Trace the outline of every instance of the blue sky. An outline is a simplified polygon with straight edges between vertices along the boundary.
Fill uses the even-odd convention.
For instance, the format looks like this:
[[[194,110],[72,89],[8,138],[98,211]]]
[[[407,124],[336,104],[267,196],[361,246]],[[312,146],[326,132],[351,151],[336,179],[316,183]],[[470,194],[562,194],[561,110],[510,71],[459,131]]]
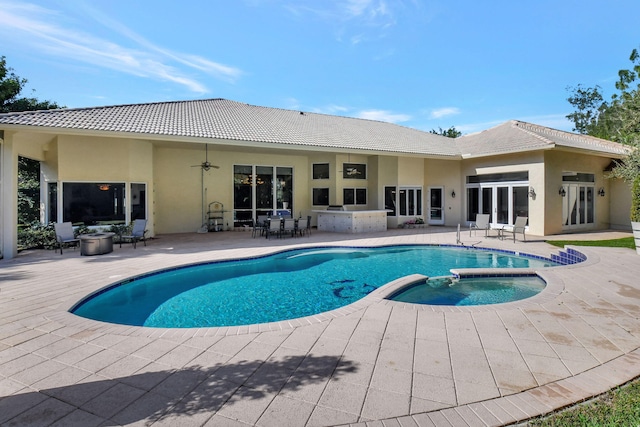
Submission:
[[[640,0],[540,0],[536,1],[420,0],[76,0],[19,1],[0,0],[0,52],[14,72],[29,81],[24,94],[70,107],[78,107],[213,98],[225,98],[249,104],[387,121],[423,130],[454,127],[465,133],[480,131],[514,118],[568,131],[573,127],[564,117],[573,110],[567,101],[567,86],[599,85],[610,95],[619,69],[631,66],[628,58],[632,49],[640,46]]]

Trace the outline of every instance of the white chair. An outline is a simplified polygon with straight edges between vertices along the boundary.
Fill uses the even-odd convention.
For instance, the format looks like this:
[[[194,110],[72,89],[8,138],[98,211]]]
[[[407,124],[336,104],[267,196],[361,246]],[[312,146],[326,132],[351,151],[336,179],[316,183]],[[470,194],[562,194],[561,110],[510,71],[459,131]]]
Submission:
[[[515,244],[515,242],[517,233],[522,233],[523,237],[523,241],[526,241],[525,230],[528,219],[528,217],[518,216],[515,221],[514,225],[511,226],[507,225],[503,227],[502,232],[504,236],[504,232],[513,233],[513,240]]]
[[[490,214],[476,214],[476,221],[471,223],[469,231],[470,231],[470,238],[472,230],[476,231],[477,230],[484,230],[485,234],[487,238],[490,225]]]
[[[54,227],[56,235],[56,238],[61,255],[63,254],[63,245],[70,246],[74,246],[74,250],[79,244],[80,240],[74,236],[73,228],[71,222],[64,222],[62,223],[55,223]]]

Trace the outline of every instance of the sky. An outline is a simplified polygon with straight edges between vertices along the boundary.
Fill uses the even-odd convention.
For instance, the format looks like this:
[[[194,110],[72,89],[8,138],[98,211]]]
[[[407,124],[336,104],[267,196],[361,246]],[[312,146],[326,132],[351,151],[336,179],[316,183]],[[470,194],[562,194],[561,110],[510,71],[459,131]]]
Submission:
[[[618,70],[630,67],[629,54],[640,45],[640,0],[489,0],[60,0],[30,1],[0,0],[0,53],[17,76],[29,80],[22,94],[71,108],[216,98],[222,98],[254,105],[384,121],[427,131],[453,127],[465,134],[481,131],[514,119],[568,131],[574,128],[565,116],[574,110],[567,100],[570,87],[599,85],[607,98],[613,93]]]

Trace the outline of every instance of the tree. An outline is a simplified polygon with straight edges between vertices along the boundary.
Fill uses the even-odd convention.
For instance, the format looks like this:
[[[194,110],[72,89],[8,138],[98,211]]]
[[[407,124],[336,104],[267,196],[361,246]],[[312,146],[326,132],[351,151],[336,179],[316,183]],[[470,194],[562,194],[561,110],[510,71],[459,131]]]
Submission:
[[[18,224],[25,225],[30,224],[39,220],[40,182],[40,162],[20,156],[18,158]]]
[[[20,97],[22,91],[27,83],[27,79],[21,78],[15,74],[12,68],[7,67],[5,55],[0,58],[0,113],[41,110],[60,108],[57,104],[49,101],[41,101],[33,97]]]
[[[462,135],[462,132],[456,130],[454,126],[449,127],[451,128],[445,130],[440,127],[439,126],[439,130],[432,129],[429,133],[440,135],[451,138],[456,138]]]
[[[577,110],[566,116],[574,125],[574,131],[585,134],[628,144],[633,143],[640,133],[640,53],[634,48],[629,58],[633,65],[631,69],[623,69],[618,72],[618,80],[614,86],[619,92],[613,94],[610,102],[606,102],[602,95],[600,87],[586,88],[582,85],[567,88],[573,93],[566,99]]]
[[[40,162],[19,156],[18,161],[18,223],[23,230],[26,225],[39,221],[40,217],[39,209],[40,199]],[[28,80],[16,75],[12,68],[6,66],[6,59],[3,55],[0,59],[0,113],[38,110],[60,108],[57,104],[49,101],[41,101],[33,97],[20,96]],[[19,244],[25,245],[23,235],[19,233]]]
[[[623,69],[618,72],[618,80],[614,86],[618,92],[613,94],[609,103],[604,101],[598,86],[594,88],[584,88],[580,86],[573,88],[573,95],[567,99],[576,108],[575,112],[567,116],[574,124],[574,129],[580,133],[607,139],[629,145],[631,150],[628,156],[614,167],[609,176],[622,179],[632,187],[632,200],[631,221],[640,223],[640,52],[634,48],[629,58],[633,65],[630,69]]]

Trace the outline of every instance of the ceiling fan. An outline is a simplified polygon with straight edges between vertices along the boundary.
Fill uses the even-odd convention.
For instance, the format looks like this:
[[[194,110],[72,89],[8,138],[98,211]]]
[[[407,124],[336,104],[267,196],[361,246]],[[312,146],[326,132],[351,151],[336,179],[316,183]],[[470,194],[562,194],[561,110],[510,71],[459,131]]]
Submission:
[[[214,165],[208,161],[208,144],[206,144],[205,147],[205,161],[198,165],[193,165],[190,167],[199,167],[204,171],[208,171],[212,168],[219,169],[219,166],[215,165]]]

